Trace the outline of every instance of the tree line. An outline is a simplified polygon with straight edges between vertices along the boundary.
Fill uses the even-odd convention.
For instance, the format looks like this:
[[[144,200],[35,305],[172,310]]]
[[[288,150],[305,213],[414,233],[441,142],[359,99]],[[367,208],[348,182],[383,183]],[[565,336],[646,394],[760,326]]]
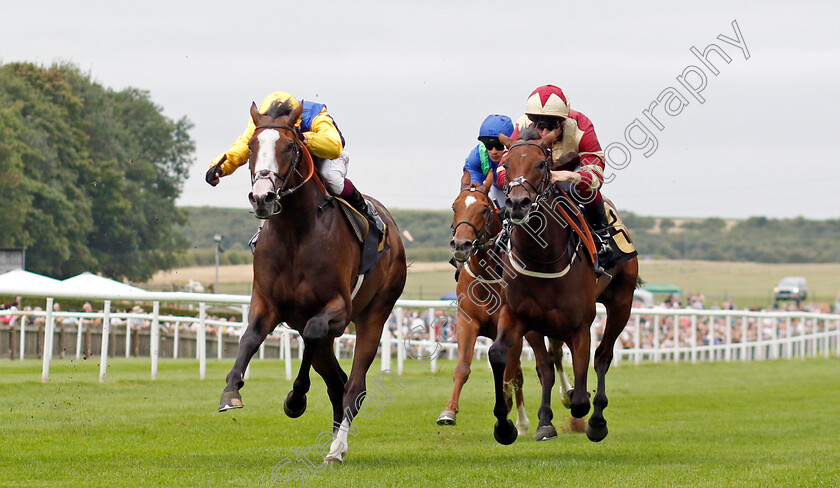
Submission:
[[[627,211],[621,212],[622,220],[629,229],[640,256],[661,259],[676,259],[773,263],[817,263],[840,262],[840,219],[826,220],[809,220],[801,217],[790,219],[773,219],[758,217],[729,222],[719,218],[695,219],[678,219],[640,216]],[[187,207],[188,221],[180,229],[195,249],[184,264],[212,264],[215,256],[210,250],[213,245],[213,235],[225,229],[223,246],[236,250],[242,250],[242,254],[234,253],[222,263],[237,264],[250,260],[250,251],[246,250],[247,243],[255,231],[259,222],[246,210],[199,207]],[[392,213],[401,232],[407,231],[413,240],[403,239],[408,257],[416,261],[447,261],[450,257],[449,242],[451,238],[452,212],[448,210],[416,210],[394,209]]]
[[[177,256],[188,247],[188,242],[174,226],[185,223],[184,213],[175,205],[194,155],[194,144],[189,135],[192,124],[186,117],[173,121],[162,114],[162,108],[153,103],[147,91],[131,87],[118,91],[104,87],[71,64],[56,64],[46,68],[25,62],[0,65],[0,242],[0,247],[25,247],[27,270],[63,279],[87,270],[110,277],[143,281],[159,270],[175,266]]]

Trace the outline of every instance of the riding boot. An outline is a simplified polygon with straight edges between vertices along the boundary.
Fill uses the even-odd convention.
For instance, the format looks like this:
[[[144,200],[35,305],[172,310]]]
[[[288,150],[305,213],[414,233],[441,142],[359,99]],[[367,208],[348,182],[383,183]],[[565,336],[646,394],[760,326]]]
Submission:
[[[584,212],[586,219],[595,238],[598,250],[598,255],[605,257],[611,253],[612,249],[609,243],[610,237],[609,228],[603,202],[598,204],[590,205],[584,207]]]
[[[365,199],[361,193],[354,186],[352,193],[345,199],[351,206],[362,214],[370,221],[374,223],[380,234],[383,234],[385,230],[384,223],[373,204]]]

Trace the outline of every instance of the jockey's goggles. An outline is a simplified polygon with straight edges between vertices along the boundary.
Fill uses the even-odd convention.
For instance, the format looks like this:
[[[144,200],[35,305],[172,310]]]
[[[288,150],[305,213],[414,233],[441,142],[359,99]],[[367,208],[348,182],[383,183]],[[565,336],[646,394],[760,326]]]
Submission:
[[[488,151],[493,149],[500,150],[504,150],[505,148],[503,144],[497,139],[488,139],[481,141],[485,147]]]
[[[558,128],[563,123],[564,119],[555,117],[543,118],[535,118],[531,120],[533,120],[535,128],[539,131],[547,130],[552,131]]]

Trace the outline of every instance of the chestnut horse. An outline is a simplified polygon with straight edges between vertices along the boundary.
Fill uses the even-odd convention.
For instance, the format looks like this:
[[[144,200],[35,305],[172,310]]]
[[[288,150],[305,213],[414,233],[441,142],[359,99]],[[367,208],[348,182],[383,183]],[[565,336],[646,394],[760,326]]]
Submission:
[[[596,300],[604,304],[607,311],[607,319],[602,339],[595,352],[594,367],[597,377],[597,390],[593,401],[594,409],[586,427],[587,438],[597,442],[606,437],[608,430],[602,413],[608,402],[605,390],[605,376],[612,360],[614,344],[629,318],[638,276],[638,262],[636,257],[606,270],[607,274],[597,277],[590,258],[582,248],[583,239],[573,230],[574,225],[588,233],[581,212],[556,185],[551,184],[551,145],[559,134],[559,128],[540,140],[535,130],[523,132],[521,140],[514,142],[502,135],[500,139],[509,150],[505,159],[507,206],[513,227],[503,279],[507,282],[499,316],[497,337],[488,354],[494,374],[496,423],[493,435],[499,443],[509,444],[515,441],[518,433],[509,419],[503,391],[503,380],[509,351],[525,333],[532,331],[566,343],[571,350],[574,375],[574,387],[571,397],[571,415],[576,418],[583,418],[590,411],[590,398],[587,389],[587,373],[590,357],[590,327],[596,315]],[[551,425],[550,395],[544,394],[538,414],[541,427]],[[553,370],[545,368],[540,371],[543,388],[550,388],[553,381]]]
[[[310,387],[310,366],[324,378],[333,410],[333,440],[324,463],[341,463],[347,451],[347,437],[366,391],[366,374],[377,352],[384,324],[403,289],[406,277],[405,254],[394,219],[379,202],[373,202],[388,227],[387,242],[391,248],[384,251],[378,264],[364,277],[359,276],[360,247],[337,203],[328,195],[298,130],[294,128],[303,108],[285,103],[272,105],[264,115],[252,103],[251,114],[256,130],[249,142],[252,191],[249,197],[256,216],[266,220],[257,242],[253,261],[254,277],[248,325],[242,337],[237,358],[227,378],[227,385],[221,396],[220,411],[243,406],[239,391],[244,384],[243,375],[251,358],[268,335],[283,321],[300,333],[305,347],[298,375],[284,403],[284,412],[295,419],[306,410],[306,394]],[[356,324],[356,339],[352,367],[349,379],[336,360],[333,347],[335,338],[343,334],[350,320]]]
[[[456,294],[458,298],[457,325],[458,360],[453,376],[454,385],[451,397],[437,420],[438,425],[455,425],[461,391],[469,376],[477,335],[495,339],[504,283],[496,266],[501,264],[503,258],[495,253],[496,238],[502,227],[499,211],[488,195],[493,183],[493,173],[489,172],[483,184],[472,184],[469,172],[465,171],[461,181],[460,192],[453,204],[453,238],[450,243],[454,259],[464,264],[457,283]],[[505,372],[505,393],[508,410],[512,407],[514,395],[517,407],[517,429],[519,436],[527,433],[530,423],[526,413],[522,391],[523,378],[520,361],[522,338],[509,351],[508,362]],[[529,333],[526,338],[534,351],[536,362],[552,362],[544,346],[544,338],[536,333]],[[555,354],[556,366],[561,376],[563,400],[568,407],[570,383],[562,369],[562,353]],[[537,432],[537,440],[546,440],[557,436],[556,432],[542,429]]]

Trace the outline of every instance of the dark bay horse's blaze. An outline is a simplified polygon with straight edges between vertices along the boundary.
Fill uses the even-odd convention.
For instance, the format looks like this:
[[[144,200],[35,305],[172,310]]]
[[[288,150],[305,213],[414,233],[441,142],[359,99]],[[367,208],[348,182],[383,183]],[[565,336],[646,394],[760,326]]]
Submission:
[[[474,353],[476,340],[479,335],[492,339],[496,337],[498,316],[501,305],[503,280],[496,267],[502,263],[503,256],[497,255],[495,251],[496,238],[502,227],[499,212],[488,195],[493,182],[493,174],[489,171],[483,185],[472,184],[469,172],[465,171],[461,181],[460,191],[452,206],[453,212],[453,238],[450,244],[455,260],[464,264],[457,283],[456,294],[458,298],[457,327],[458,358],[453,377],[453,393],[436,422],[441,425],[455,425],[461,391],[471,372],[470,367]],[[520,361],[522,342],[521,337],[509,351],[505,373],[505,394],[508,410],[512,407],[514,396],[517,404],[517,430],[520,435],[527,433],[530,423],[526,414],[522,389],[523,379]],[[551,362],[542,336],[534,332],[526,335],[538,362]],[[565,387],[562,391],[568,403],[569,382],[562,370],[562,356],[556,356],[556,363]],[[537,440],[544,440],[556,437],[556,431],[547,429],[537,429]]]
[[[576,206],[560,196],[550,181],[550,145],[559,134],[559,129],[542,139],[513,141],[503,136],[499,137],[509,150],[504,163],[508,185],[506,189],[511,220],[516,225],[511,234],[510,249],[506,256],[503,279],[507,282],[498,323],[498,335],[488,354],[493,371],[496,396],[494,414],[498,419],[493,433],[498,442],[508,445],[516,440],[517,432],[509,419],[503,391],[503,379],[509,350],[525,333],[533,331],[567,344],[571,350],[574,375],[574,387],[571,397],[571,414],[580,419],[590,411],[590,398],[587,389],[587,375],[590,353],[590,327],[596,314],[596,300],[604,304],[607,311],[607,319],[602,339],[595,352],[594,367],[597,377],[597,390],[593,401],[594,410],[585,430],[591,441],[601,441],[607,434],[607,425],[602,413],[607,404],[605,389],[605,376],[612,360],[614,344],[629,318],[638,275],[638,262],[635,257],[606,271],[608,275],[597,277],[579,239],[565,220],[558,215],[557,207],[563,205],[571,215],[580,214]],[[540,427],[551,424],[550,396],[544,393],[539,413]],[[550,388],[553,381],[552,370],[546,368],[539,370],[544,389]]]
[[[284,412],[293,419],[303,414],[306,408],[306,394],[310,387],[310,367],[324,378],[333,410],[333,441],[324,462],[342,462],[347,449],[347,436],[366,392],[366,374],[376,354],[384,324],[403,289],[406,276],[405,254],[394,219],[380,203],[374,202],[379,213],[389,227],[388,248],[376,266],[365,278],[354,297],[350,295],[357,284],[360,248],[335,201],[330,200],[294,125],[301,112],[301,106],[273,105],[264,115],[253,104],[250,112],[257,129],[250,141],[250,166],[253,184],[249,197],[257,217],[266,219],[256,246],[253,265],[254,278],[248,326],[241,339],[238,356],[227,378],[227,385],[221,397],[220,411],[243,406],[239,391],[244,384],[243,375],[251,358],[268,335],[283,321],[300,333],[305,345],[300,370],[284,403]],[[350,321],[355,322],[357,335],[352,367],[349,378],[338,364],[333,347],[335,338],[341,335]]]

